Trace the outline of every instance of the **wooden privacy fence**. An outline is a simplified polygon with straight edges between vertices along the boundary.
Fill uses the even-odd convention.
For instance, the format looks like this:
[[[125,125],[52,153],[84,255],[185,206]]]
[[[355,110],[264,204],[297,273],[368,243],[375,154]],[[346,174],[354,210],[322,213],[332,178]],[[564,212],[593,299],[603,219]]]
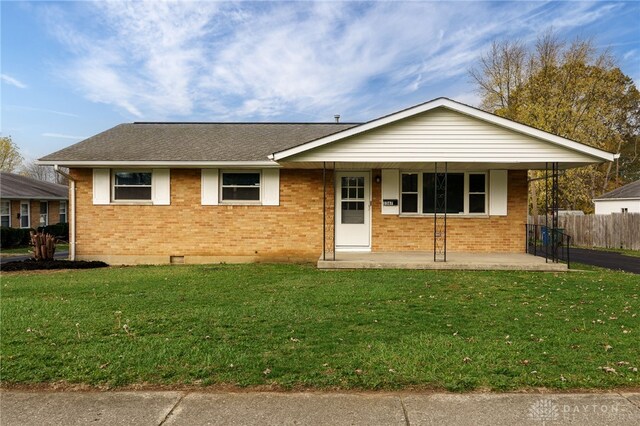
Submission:
[[[570,236],[572,245],[590,247],[619,248],[640,250],[640,213],[615,213],[608,215],[586,215],[582,216],[572,215],[563,215],[558,217],[558,227],[564,228],[564,232]],[[537,224],[541,225],[545,224],[545,216],[538,216]],[[531,217],[529,223],[534,223]],[[551,218],[549,218],[549,224],[551,227]]]

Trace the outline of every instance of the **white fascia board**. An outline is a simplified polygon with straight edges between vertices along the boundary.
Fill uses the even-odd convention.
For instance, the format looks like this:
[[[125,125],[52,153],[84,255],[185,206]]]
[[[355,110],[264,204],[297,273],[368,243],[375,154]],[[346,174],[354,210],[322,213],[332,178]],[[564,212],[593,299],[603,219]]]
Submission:
[[[444,107],[499,126],[568,148],[595,158],[602,161],[614,161],[616,155],[611,153],[543,131],[483,111],[445,98],[437,98],[437,99],[400,111],[343,131],[305,144],[272,154],[269,158],[276,161],[322,146],[335,141],[359,134],[393,122],[397,121],[440,107]]]
[[[35,164],[42,165],[55,165],[67,167],[89,167],[93,168],[102,167],[140,167],[144,168],[151,167],[194,168],[216,168],[225,167],[248,168],[280,168],[279,164],[273,161],[68,161],[60,160],[50,161],[37,160]]]
[[[594,199],[591,201],[596,202],[617,201],[640,201],[640,197],[629,197],[625,198],[610,198]]]

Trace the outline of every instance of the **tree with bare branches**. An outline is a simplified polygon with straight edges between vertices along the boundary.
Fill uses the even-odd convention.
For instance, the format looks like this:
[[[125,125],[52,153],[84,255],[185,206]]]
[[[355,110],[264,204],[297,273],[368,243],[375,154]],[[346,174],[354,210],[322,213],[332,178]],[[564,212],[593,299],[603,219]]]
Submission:
[[[22,168],[20,174],[31,177],[38,180],[66,185],[68,184],[67,179],[60,174],[55,172],[53,166],[47,166],[39,165],[34,162],[27,162]],[[68,173],[68,168],[61,168],[63,171]]]
[[[478,67],[470,71],[482,100],[483,108],[498,115],[607,151],[621,154],[619,162],[568,170],[561,178],[560,202],[562,208],[583,210],[590,213],[593,209],[591,199],[627,182],[640,178],[640,162],[638,156],[640,137],[640,93],[633,81],[617,67],[614,59],[608,51],[599,52],[590,39],[577,39],[570,43],[560,40],[551,32],[545,32],[531,50],[518,41],[495,42],[490,50],[482,56]],[[535,185],[545,185],[540,182],[531,184],[542,199],[543,195]]]

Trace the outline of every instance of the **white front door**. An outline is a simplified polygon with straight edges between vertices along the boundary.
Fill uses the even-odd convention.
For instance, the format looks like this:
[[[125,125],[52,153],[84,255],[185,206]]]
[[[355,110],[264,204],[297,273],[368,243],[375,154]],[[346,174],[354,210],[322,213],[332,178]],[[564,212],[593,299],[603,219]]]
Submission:
[[[370,248],[370,172],[337,172],[336,205],[336,249],[343,249],[366,250]]]

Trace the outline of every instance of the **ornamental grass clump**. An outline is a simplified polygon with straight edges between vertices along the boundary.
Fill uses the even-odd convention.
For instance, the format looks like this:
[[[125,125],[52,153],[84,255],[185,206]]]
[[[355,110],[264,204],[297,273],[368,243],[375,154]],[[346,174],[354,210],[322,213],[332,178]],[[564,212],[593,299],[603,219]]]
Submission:
[[[31,231],[30,233],[31,239],[31,244],[33,248],[33,258],[38,261],[45,260],[53,260],[55,252],[56,246],[56,238],[52,235],[47,233]]]

